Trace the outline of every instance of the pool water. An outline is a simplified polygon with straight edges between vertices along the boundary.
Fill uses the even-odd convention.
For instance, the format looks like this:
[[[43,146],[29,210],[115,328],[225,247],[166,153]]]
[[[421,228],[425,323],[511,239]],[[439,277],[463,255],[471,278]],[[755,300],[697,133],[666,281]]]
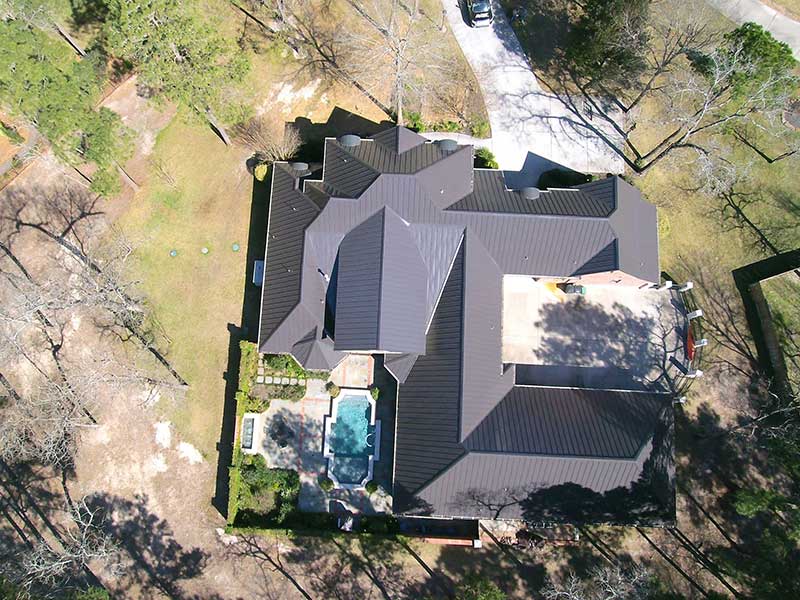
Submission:
[[[331,449],[335,455],[348,456],[367,456],[373,453],[373,448],[374,426],[370,425],[371,409],[370,403],[366,398],[358,396],[345,396],[338,404],[336,421],[331,426]]]

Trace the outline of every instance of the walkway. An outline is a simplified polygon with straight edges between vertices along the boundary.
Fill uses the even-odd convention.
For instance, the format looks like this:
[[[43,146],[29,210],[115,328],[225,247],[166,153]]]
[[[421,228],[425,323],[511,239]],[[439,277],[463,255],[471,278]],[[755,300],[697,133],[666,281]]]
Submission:
[[[479,81],[489,115],[493,138],[481,144],[491,149],[502,169],[513,171],[534,169],[542,170],[542,158],[584,172],[623,172],[623,163],[600,139],[585,130],[575,129],[570,123],[570,113],[557,99],[542,90],[502,9],[495,3],[495,20],[491,28],[471,29],[466,23],[458,0],[443,0],[450,27]]]
[[[758,23],[771,32],[775,38],[788,44],[791,48],[796,59],[800,60],[800,22],[794,20],[756,0],[708,0],[709,3],[726,16],[737,23],[752,22]]]

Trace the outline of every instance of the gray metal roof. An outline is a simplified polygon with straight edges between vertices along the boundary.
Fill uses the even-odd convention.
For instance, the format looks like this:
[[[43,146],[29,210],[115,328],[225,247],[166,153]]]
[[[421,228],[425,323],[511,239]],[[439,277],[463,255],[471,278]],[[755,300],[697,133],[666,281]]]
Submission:
[[[653,434],[661,410],[671,399],[663,394],[563,388],[517,386],[512,389],[491,411],[464,441],[464,448],[475,451],[627,459],[633,459]]]
[[[295,179],[285,164],[276,164],[272,170],[272,189],[268,221],[267,256],[265,267],[260,326],[259,345],[262,346],[299,302],[302,271],[305,228],[319,215],[319,207],[312,202],[295,188]]]
[[[335,350],[340,351],[361,351],[370,350],[386,352],[425,353],[427,271],[409,227],[389,208],[385,207],[348,232],[339,246],[336,304],[335,314],[336,332]]]
[[[401,127],[394,127],[372,136],[372,140],[382,145],[396,153],[401,154],[416,147],[426,143],[427,139],[408,129]]]
[[[515,366],[501,364],[502,276],[508,274],[561,277],[620,270],[647,281],[658,281],[655,209],[642,200],[638,192],[619,178],[610,178],[573,189],[544,191],[537,200],[523,200],[519,193],[507,190],[500,172],[472,170],[472,148],[446,149],[399,128],[347,148],[327,139],[323,182],[306,181],[302,193],[295,173],[279,163],[274,169],[259,343],[263,352],[290,352],[309,368],[331,368],[350,351],[387,351],[385,366],[399,379],[394,482],[395,510],[460,515],[457,504],[472,491],[517,481],[526,487],[572,482],[599,491],[632,484],[641,474],[663,406],[662,397],[616,392],[514,387]],[[327,330],[326,307],[336,327]],[[483,514],[475,507],[463,516]]]
[[[613,194],[588,193],[591,189],[559,189],[541,190],[537,199],[527,199],[519,190],[508,190],[505,185],[505,180],[501,171],[478,169],[474,171],[474,186],[472,191],[460,200],[448,206],[447,210],[458,211],[583,217],[608,217],[615,208]],[[599,189],[613,187],[613,183],[605,183],[608,179],[586,185],[600,184]]]
[[[399,386],[395,446],[395,495],[407,498],[465,452],[458,440],[459,411],[461,392],[462,329],[462,308],[464,253],[462,246],[454,262],[427,335],[427,353],[418,357],[404,384]]]

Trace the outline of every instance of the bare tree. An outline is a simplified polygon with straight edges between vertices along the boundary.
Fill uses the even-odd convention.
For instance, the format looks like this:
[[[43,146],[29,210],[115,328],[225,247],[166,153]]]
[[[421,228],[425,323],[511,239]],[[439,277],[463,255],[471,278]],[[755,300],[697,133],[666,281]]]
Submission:
[[[643,567],[634,567],[627,569],[617,566],[606,566],[591,571],[588,577],[581,579],[571,573],[563,584],[558,585],[551,580],[543,591],[543,597],[548,600],[645,600],[650,597],[653,591],[652,574]]]
[[[94,425],[88,413],[91,396],[74,382],[60,382],[46,379],[31,393],[14,395],[2,409],[3,422],[0,426],[0,457],[9,462],[32,461],[59,467],[71,465],[76,448],[75,444],[79,431]]]
[[[57,591],[73,577],[90,568],[92,562],[101,561],[108,572],[112,575],[121,573],[120,555],[118,546],[114,540],[102,530],[105,518],[100,508],[92,507],[84,497],[69,508],[70,523],[58,543],[49,543],[43,539],[38,541],[31,551],[26,552],[19,560],[22,571],[21,583],[24,589],[40,587],[50,590]]]
[[[722,41],[708,25],[708,13],[695,2],[688,3],[663,0],[655,19],[650,22],[650,39],[646,52],[646,67],[631,78],[625,89],[611,89],[567,64],[556,63],[551,83],[544,82],[573,116],[567,120],[579,130],[588,130],[602,139],[634,172],[643,173],[676,150],[689,149],[707,153],[705,142],[709,134],[720,133],[726,128],[743,125],[758,117],[773,118],[784,110],[795,86],[791,69],[770,69],[742,43],[733,38]],[[641,107],[647,98],[661,111],[656,120],[650,123]],[[647,135],[639,136],[646,129]]]
[[[245,123],[236,125],[233,131],[234,137],[237,142],[251,150],[258,161],[264,163],[271,163],[277,161],[289,160],[295,156],[300,148],[302,141],[298,129],[292,125],[287,125],[276,119],[271,119],[264,116],[257,116]]]
[[[349,72],[356,74],[360,82],[375,95],[388,93],[394,108],[396,123],[403,125],[404,108],[409,100],[421,102],[437,87],[441,86],[442,76],[452,68],[441,34],[416,10],[412,10],[398,0],[348,0],[348,3],[360,18],[360,26],[341,33],[339,39],[342,45],[348,49],[347,62]]]

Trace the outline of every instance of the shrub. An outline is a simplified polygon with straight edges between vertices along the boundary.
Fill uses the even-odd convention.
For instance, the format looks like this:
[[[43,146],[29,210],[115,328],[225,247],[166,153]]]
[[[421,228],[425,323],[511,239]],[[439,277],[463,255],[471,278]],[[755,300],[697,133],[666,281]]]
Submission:
[[[21,145],[25,142],[23,138],[14,127],[5,123],[0,120],[0,132],[7,137],[10,141],[16,145]]]
[[[338,385],[331,381],[327,381],[325,388],[328,391],[332,398],[336,398],[340,393],[340,389]]]
[[[579,173],[575,171],[562,169],[553,169],[543,172],[538,180],[537,187],[541,189],[558,188],[565,188],[590,182],[593,178],[589,175]]]
[[[258,371],[258,357],[257,344],[243,340],[240,343],[240,351],[239,390],[246,394],[250,393]]]
[[[498,169],[499,167],[495,157],[491,151],[486,148],[479,148],[475,151],[474,166],[476,168],[481,168]]]
[[[297,154],[302,144],[302,140],[297,128],[291,125],[286,126],[281,119],[262,116],[257,116],[243,123],[239,123],[232,128],[234,140],[251,150],[260,162],[270,164],[275,161],[282,161],[289,160]]]
[[[265,355],[264,359],[265,369],[268,373],[278,373],[284,376],[307,379],[308,373],[290,354],[273,354],[271,355]]]
[[[380,395],[380,389],[376,386],[372,386],[370,389],[370,393],[373,399],[373,400],[377,401]]]
[[[374,480],[370,480],[365,486],[365,490],[366,490],[368,494],[373,494],[377,492],[378,490],[378,485]]]
[[[470,123],[470,127],[471,135],[477,138],[486,139],[490,137],[491,133],[489,122],[485,119],[481,118],[476,118]]]
[[[267,411],[270,405],[270,401],[269,398],[262,398],[251,396],[240,391],[236,392],[236,399],[240,410],[236,412],[247,413],[261,413]]]
[[[241,482],[239,492],[239,510],[251,512],[251,517],[256,516],[263,517],[266,521],[281,524],[291,514],[295,511],[300,489],[299,475],[296,471],[277,468],[271,469],[267,467],[265,459],[261,454],[244,456],[242,460],[241,473]]]
[[[405,114],[406,119],[405,127],[415,132],[419,132],[425,129],[425,125],[419,112],[409,112]]]
[[[275,399],[279,399],[291,401],[296,401],[301,400],[305,395],[307,386],[298,384],[293,385],[275,384],[265,384],[263,393],[268,398]]]
[[[461,130],[461,126],[458,122],[450,120],[445,120],[431,124],[431,129],[436,132],[458,132]]]
[[[319,485],[321,489],[325,492],[329,492],[334,488],[334,482],[328,477],[322,477],[319,481]]]
[[[262,182],[264,181],[267,175],[269,167],[267,163],[261,163],[256,165],[253,171],[254,176],[257,181]]]

